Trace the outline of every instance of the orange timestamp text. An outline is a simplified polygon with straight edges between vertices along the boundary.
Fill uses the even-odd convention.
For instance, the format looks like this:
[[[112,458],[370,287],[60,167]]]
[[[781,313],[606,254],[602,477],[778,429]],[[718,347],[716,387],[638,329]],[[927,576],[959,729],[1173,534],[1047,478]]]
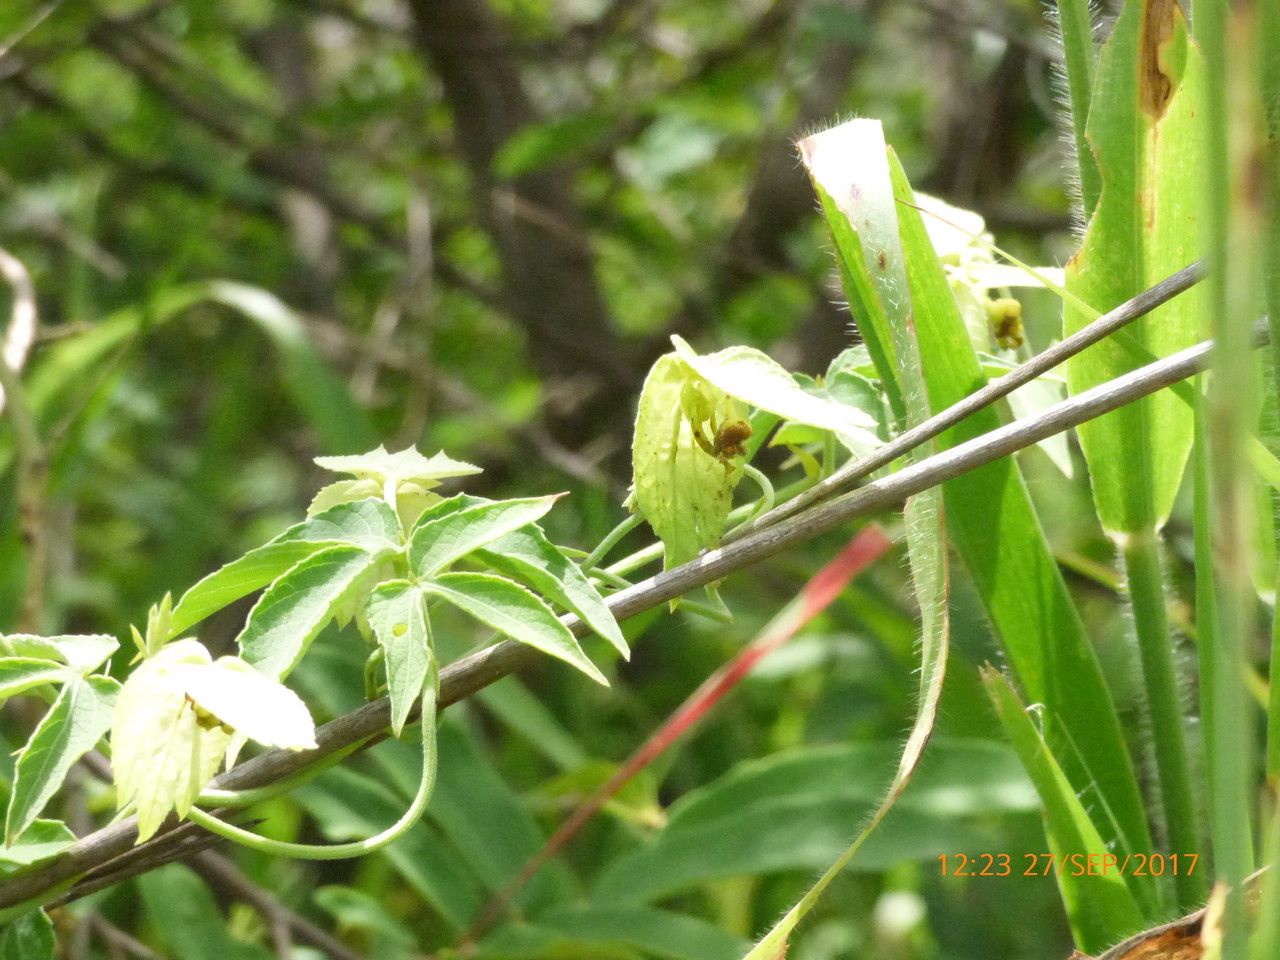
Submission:
[[[941,876],[970,877],[1040,877],[1063,876],[1077,877],[1136,876],[1191,876],[1199,866],[1199,854],[1152,854],[1136,853],[1121,855],[1106,853],[980,853],[974,854],[953,853],[938,855]]]

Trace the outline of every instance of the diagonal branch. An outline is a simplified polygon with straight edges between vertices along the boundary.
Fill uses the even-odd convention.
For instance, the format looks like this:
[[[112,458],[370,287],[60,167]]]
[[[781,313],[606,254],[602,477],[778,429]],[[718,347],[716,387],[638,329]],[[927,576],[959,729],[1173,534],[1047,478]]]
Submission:
[[[741,570],[849,522],[901,506],[905,499],[1176,383],[1205,369],[1213,344],[1206,342],[1065,400],[1034,417],[1009,424],[828,501],[612,595],[607,603],[618,620],[655,608],[691,590]],[[0,909],[46,900],[65,890],[68,901],[84,894],[86,885],[98,890],[119,878],[107,864],[116,857],[173,857],[172,848],[202,835],[200,828],[190,823],[178,824],[136,848],[136,825],[131,817],[83,838],[52,860],[7,878],[0,886]],[[365,705],[322,726],[317,732],[318,749],[300,753],[273,749],[216,778],[214,788],[235,789],[262,786],[302,772],[336,752],[370,744],[387,735],[389,704],[384,698]],[[504,641],[458,660],[442,671],[440,701],[442,708],[541,658],[539,652],[513,641]],[[585,625],[572,615],[564,621],[579,637],[587,632]],[[1257,344],[1267,341],[1265,328],[1258,328]],[[76,879],[88,874],[83,886],[75,886]]]
[[[1197,261],[1096,319],[1086,326],[977,390],[959,402],[900,434],[888,443],[858,460],[852,460],[808,490],[726,535],[725,542],[729,543],[793,515],[820,501],[853,488],[858,482],[912,450],[932,439],[969,416],[1006,396],[1188,289],[1204,278],[1204,267]]]

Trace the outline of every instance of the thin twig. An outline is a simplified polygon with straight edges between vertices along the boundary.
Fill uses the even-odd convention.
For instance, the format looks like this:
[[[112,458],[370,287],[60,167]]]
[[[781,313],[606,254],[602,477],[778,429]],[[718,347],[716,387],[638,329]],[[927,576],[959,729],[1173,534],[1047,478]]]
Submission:
[[[27,576],[20,618],[20,629],[38,633],[42,617],[47,558],[47,543],[44,500],[47,475],[47,457],[36,420],[26,400],[21,379],[21,370],[37,331],[37,312],[34,286],[24,265],[5,250],[0,249],[0,272],[13,291],[12,315],[0,361],[0,411],[6,404],[13,427],[17,454],[19,523],[21,535],[27,549]]]
[[[976,412],[999,400],[1198,283],[1205,276],[1201,264],[1193,263],[1103,315],[1075,333],[1040,353],[936,415],[897,436],[893,440],[862,458],[848,463],[825,480],[753,521],[729,532],[723,540],[728,544],[794,515],[816,503],[853,488],[861,480]]]
[[[267,891],[252,882],[227,858],[216,852],[209,850],[197,854],[188,861],[188,865],[212,888],[227,897],[247,904],[260,914],[273,931],[284,930],[283,939],[287,943],[291,935],[301,942],[310,945],[334,960],[361,960],[360,956],[321,928],[298,914]],[[277,954],[282,958],[288,958],[289,952],[277,946]]]
[[[1013,422],[746,537],[612,595],[607,603],[618,620],[655,608],[695,588],[720,579],[849,522],[898,507],[908,497],[1000,459],[1198,373],[1206,368],[1212,344],[1205,342],[1068,399],[1031,418]],[[199,828],[189,823],[173,826],[136,848],[136,822],[131,817],[84,837],[50,861],[10,876],[0,886],[0,909],[42,898],[93,870],[93,883],[81,882],[62,897],[71,900],[122,879],[120,873],[102,866],[115,857],[152,857],[165,863],[182,855],[172,847],[201,837]],[[372,745],[387,734],[390,703],[385,698],[365,705],[322,726],[317,732],[318,749],[302,752],[271,750],[217,777],[211,786],[220,789],[240,789],[265,785],[296,773],[353,744]],[[513,641],[504,641],[462,658],[442,671],[440,701],[442,708],[541,658],[536,650]],[[569,615],[563,620],[577,636],[587,633],[584,623]],[[1267,342],[1266,329],[1259,327],[1257,343]]]
[[[85,920],[92,931],[111,949],[127,956],[133,956],[143,960],[166,960],[166,958],[129,934],[107,921],[100,913],[94,912]]]

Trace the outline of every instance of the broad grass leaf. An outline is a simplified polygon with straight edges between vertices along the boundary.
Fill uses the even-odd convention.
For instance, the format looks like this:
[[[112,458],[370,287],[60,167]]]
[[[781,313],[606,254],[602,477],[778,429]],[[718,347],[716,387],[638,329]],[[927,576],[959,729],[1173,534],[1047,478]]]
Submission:
[[[297,664],[312,641],[377,561],[375,555],[353,545],[326,546],[295,565],[271,584],[252,609],[237,641],[244,659],[262,672],[275,677],[283,677]]]
[[[577,955],[596,957],[615,955],[609,951],[624,950],[623,956],[657,957],[666,960],[736,960],[748,946],[746,941],[703,920],[670,911],[638,906],[615,907],[603,906],[561,907],[542,913],[516,928],[499,929],[478,944],[482,955],[530,957],[553,948],[576,951]]]
[[[1109,310],[1198,258],[1201,252],[1198,224],[1206,159],[1203,120],[1203,65],[1178,3],[1126,3],[1102,50],[1087,132],[1102,178],[1102,190],[1079,252],[1067,263],[1066,288],[1098,311]],[[1167,520],[1189,456],[1193,432],[1193,412],[1170,391],[1162,391],[1081,425],[1077,431],[1089,467],[1096,507],[1103,526],[1114,533],[1159,529]],[[1126,327],[1125,338],[1162,357],[1195,344],[1201,337],[1204,289],[1195,287]],[[1077,394],[1141,366],[1144,360],[1112,337],[1072,357],[1067,366],[1069,389]],[[1072,334],[1093,319],[1066,304],[1064,330]]]
[[[417,585],[401,580],[381,584],[370,594],[365,607],[366,620],[384,654],[384,661],[391,704],[391,729],[398,738],[413,707],[419,700],[431,668],[432,651],[430,627],[423,594]]]
[[[743,472],[729,469],[694,440],[694,430],[703,430],[712,418],[718,423],[742,418],[746,409],[722,390],[704,381],[678,356],[668,353],[657,360],[647,375],[640,397],[632,445],[634,501],[664,546],[664,567],[675,567],[720,542],[732,503],[733,492]],[[687,401],[691,392],[697,395],[696,405]]]
[[[437,596],[510,638],[533,647],[574,666],[602,685],[608,686],[608,681],[583,652],[576,639],[545,602],[515,582],[492,574],[455,572],[440,574],[435,579],[422,582],[421,589],[426,593]]]
[[[1027,696],[1045,705],[1045,733],[1051,749],[1078,791],[1097,790],[1115,822],[1099,825],[1106,840],[1124,852],[1149,851],[1151,842],[1144,807],[1114,705],[1082,623],[1040,526],[1017,464],[1008,458],[951,480],[943,486],[949,533],[968,569]],[[985,382],[919,215],[914,208],[911,190],[892,150],[889,156],[912,289],[929,308],[917,311],[916,319],[932,403],[938,410],[956,402]],[[941,435],[940,445],[946,449],[998,426],[998,411],[990,409],[974,414]]]
[[[54,703],[36,727],[16,760],[14,781],[5,821],[5,843],[12,843],[30,826],[62,784],[71,766],[100,741],[110,727],[119,684],[108,677],[95,676],[86,678],[73,678],[64,683]]]
[[[1006,732],[1032,780],[1044,806],[1045,817],[1056,854],[1088,856],[1101,865],[1103,856],[1115,856],[1117,852],[1108,846],[1007,679],[995,669],[987,668],[982,676]],[[1120,868],[1110,871],[1096,871],[1097,875],[1072,876],[1070,870],[1058,874],[1057,881],[1078,947],[1089,953],[1099,953],[1118,939],[1144,927],[1144,912],[1139,908]]]
[[[509,730],[524,739],[526,743],[562,771],[574,770],[588,762],[588,754],[573,734],[560,721],[544,701],[536,696],[516,677],[508,676],[479,690],[474,696],[481,706]]]
[[[538,593],[577,615],[589,627],[613,646],[625,658],[629,658],[630,651],[620,627],[596,588],[576,564],[562,553],[537,526],[530,525],[510,533],[491,543],[481,551],[480,558],[494,570],[525,583]]]
[[[469,506],[444,515],[436,515],[429,511],[412,530],[409,542],[409,560],[411,568],[421,577],[429,578],[457,560],[503,536],[539,520],[554,506],[558,496],[548,496],[488,502],[475,506]]]
[[[614,905],[651,902],[730,876],[825,869],[847,849],[852,828],[873,813],[893,781],[903,753],[900,743],[882,742],[806,748],[740,764],[719,779],[685,796],[670,808],[667,826],[647,845],[616,858],[603,873],[591,895],[594,903]],[[957,849],[983,849],[999,841],[998,817],[1029,818],[1038,808],[1037,797],[1012,750],[994,741],[938,740],[893,810],[867,840],[850,868],[872,872]]]

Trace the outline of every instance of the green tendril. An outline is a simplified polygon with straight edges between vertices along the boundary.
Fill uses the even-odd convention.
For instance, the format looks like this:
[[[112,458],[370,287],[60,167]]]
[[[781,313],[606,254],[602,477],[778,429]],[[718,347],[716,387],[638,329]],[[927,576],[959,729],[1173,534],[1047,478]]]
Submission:
[[[192,807],[188,814],[189,819],[210,832],[244,846],[268,854],[296,859],[319,860],[346,859],[364,855],[381,849],[402,836],[419,821],[427,806],[436,780],[436,712],[438,696],[438,671],[434,669],[423,692],[421,722],[423,745],[423,769],[418,789],[409,807],[397,822],[371,837],[358,841],[329,845],[300,844],[269,839],[224,821],[197,807]]]

